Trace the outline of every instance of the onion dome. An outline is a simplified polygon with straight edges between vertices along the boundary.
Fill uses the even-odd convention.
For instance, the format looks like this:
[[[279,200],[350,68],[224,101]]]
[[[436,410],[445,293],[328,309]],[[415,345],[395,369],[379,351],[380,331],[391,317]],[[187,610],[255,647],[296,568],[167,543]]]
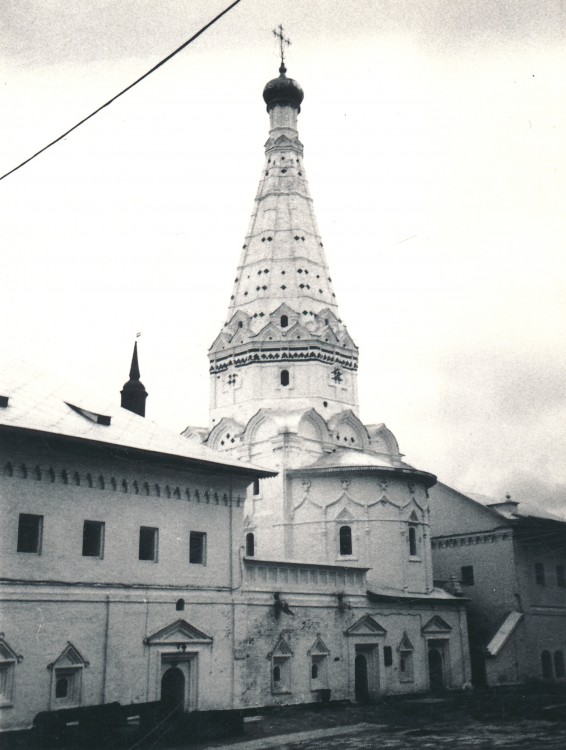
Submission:
[[[284,106],[292,106],[300,113],[300,106],[304,97],[304,93],[300,86],[295,80],[286,77],[286,69],[283,63],[279,69],[280,74],[278,78],[273,79],[266,84],[263,93],[263,97],[266,104],[268,113],[275,105]]]

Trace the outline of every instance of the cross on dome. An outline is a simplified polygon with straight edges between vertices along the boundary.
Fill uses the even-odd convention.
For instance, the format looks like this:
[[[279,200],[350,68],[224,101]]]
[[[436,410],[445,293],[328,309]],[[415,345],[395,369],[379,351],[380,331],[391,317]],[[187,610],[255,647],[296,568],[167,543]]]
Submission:
[[[280,23],[277,29],[272,30],[274,35],[279,41],[280,48],[281,66],[284,67],[284,55],[285,49],[284,45],[290,46],[291,44],[290,39],[284,37],[283,32],[284,31],[283,27]]]

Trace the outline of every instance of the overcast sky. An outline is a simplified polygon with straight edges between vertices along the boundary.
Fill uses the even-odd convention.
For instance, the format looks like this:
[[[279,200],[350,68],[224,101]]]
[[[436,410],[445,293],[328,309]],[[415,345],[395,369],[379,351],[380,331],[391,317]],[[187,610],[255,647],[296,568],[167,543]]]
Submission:
[[[306,171],[342,317],[360,350],[360,414],[365,423],[385,422],[396,435],[408,461],[460,489],[533,501],[566,511],[565,279],[566,201],[566,9],[560,0],[326,0],[241,0],[240,4],[189,48],[76,132],[0,184],[2,357],[19,356],[116,400],[127,375],[135,334],[139,330],[142,379],[149,392],[147,416],[175,430],[208,422],[208,349],[224,322],[233,279],[261,170],[269,122],[261,96],[264,84],[278,73],[277,46],[270,31],[281,22],[292,39],[286,65],[306,92],[299,121]],[[3,174],[75,123],[173,50],[228,4],[228,0],[97,0],[8,0],[0,5],[2,124],[0,170]]]

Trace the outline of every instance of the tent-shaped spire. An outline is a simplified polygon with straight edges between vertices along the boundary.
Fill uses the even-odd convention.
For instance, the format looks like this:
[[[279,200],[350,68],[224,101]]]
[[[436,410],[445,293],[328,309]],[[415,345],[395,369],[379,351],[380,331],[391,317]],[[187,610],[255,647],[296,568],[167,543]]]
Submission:
[[[140,375],[137,346],[137,341],[135,341],[130,369],[129,380],[125,383],[121,392],[121,407],[127,409],[143,417],[145,416],[145,404],[148,394],[143,384],[140,380]]]

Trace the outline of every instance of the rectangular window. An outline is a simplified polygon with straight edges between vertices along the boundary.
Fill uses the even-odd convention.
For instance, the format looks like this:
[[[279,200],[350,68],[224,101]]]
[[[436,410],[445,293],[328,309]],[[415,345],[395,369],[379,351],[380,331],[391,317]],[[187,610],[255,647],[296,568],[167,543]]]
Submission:
[[[82,555],[85,556],[103,558],[104,534],[104,523],[102,522],[85,520],[83,527],[83,534]]]
[[[545,586],[545,571],[543,563],[535,563],[535,578],[537,585]]]
[[[65,707],[71,705],[78,705],[80,702],[80,692],[82,672],[82,668],[59,668],[55,670],[54,686],[56,705]]]
[[[390,646],[384,646],[383,650],[384,664],[387,667],[392,666],[393,662],[392,647]]]
[[[17,552],[41,554],[41,548],[43,521],[43,516],[39,515],[21,513],[19,517],[17,547]]]
[[[158,528],[141,526],[139,534],[139,560],[150,561],[157,562],[158,538]]]
[[[206,565],[206,534],[202,532],[190,531],[189,563],[194,564]]]
[[[272,662],[272,693],[289,693],[291,684],[290,675],[290,657],[273,657]]]
[[[566,587],[566,576],[565,569],[564,565],[556,565],[556,572],[557,586],[562,587]]]
[[[473,566],[469,565],[470,566],[461,566],[461,581],[462,585],[469,586],[474,586],[474,573]]]
[[[13,701],[13,687],[15,663],[14,661],[2,661],[0,664],[0,706],[5,705],[11,705]]]
[[[404,651],[400,651],[399,664],[399,680],[405,682],[413,681],[413,652],[408,650]]]

